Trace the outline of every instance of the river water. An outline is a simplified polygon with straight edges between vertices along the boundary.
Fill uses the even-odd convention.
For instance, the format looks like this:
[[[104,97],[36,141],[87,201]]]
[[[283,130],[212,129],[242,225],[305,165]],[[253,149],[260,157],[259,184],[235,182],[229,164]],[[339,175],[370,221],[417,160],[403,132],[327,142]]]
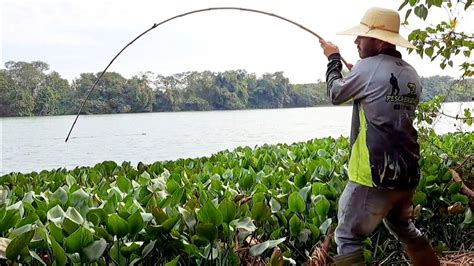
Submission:
[[[112,160],[118,163],[129,161],[135,165],[139,162],[151,163],[157,161],[208,156],[219,151],[227,149],[231,150],[239,146],[253,146],[265,144],[291,143],[329,136],[336,137],[349,135],[352,107],[348,106],[326,107],[224,111],[127,114],[101,115],[81,115],[67,144],[64,140],[75,116],[32,117],[20,118],[0,118],[0,136],[1,140],[0,175],[15,171],[26,172],[64,168],[71,169],[77,166],[89,166],[105,160]],[[454,131],[460,127],[454,125],[456,121],[446,117],[436,122],[435,129],[439,134]],[[445,113],[454,114],[467,107],[474,109],[474,102],[444,104]],[[474,127],[464,125],[459,129],[474,132]]]

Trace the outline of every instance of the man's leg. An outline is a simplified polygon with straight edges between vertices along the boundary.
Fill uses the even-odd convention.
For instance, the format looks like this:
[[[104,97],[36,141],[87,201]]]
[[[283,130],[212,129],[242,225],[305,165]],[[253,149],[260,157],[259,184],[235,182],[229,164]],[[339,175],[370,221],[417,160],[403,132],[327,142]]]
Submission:
[[[412,197],[415,190],[409,190],[405,191],[394,191],[390,193],[393,194],[393,198],[399,198],[394,204],[393,208],[384,220],[385,225],[390,232],[394,236],[405,245],[408,255],[415,266],[422,265],[440,265],[439,261],[427,238],[417,229],[412,221],[412,210],[413,212]]]
[[[339,256],[335,257],[337,266],[338,261],[344,261],[348,257],[353,257],[362,256],[363,245],[362,241],[372,233],[387,214],[391,208],[391,203],[384,191],[357,184],[349,181],[346,186],[339,200],[338,219],[338,225],[335,232],[335,239]]]

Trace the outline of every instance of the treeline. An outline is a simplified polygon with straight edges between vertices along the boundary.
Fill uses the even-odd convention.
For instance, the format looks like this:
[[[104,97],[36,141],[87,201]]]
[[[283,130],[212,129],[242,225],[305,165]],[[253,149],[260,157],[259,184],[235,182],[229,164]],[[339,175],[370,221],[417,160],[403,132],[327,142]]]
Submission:
[[[168,76],[156,75],[151,72],[146,72],[128,79],[115,72],[107,72],[99,82],[83,109],[83,113],[95,114],[174,111],[219,110],[269,108],[308,107],[329,104],[326,94],[326,84],[321,81],[310,84],[290,84],[289,79],[283,76],[283,72],[268,73],[259,77],[244,70],[233,70],[222,72],[186,72]],[[70,83],[57,72],[49,70],[49,64],[40,61],[26,62],[9,61],[5,65],[5,69],[0,69],[0,116],[22,116],[75,114],[100,73],[84,73]],[[448,95],[447,101],[472,101],[473,79],[456,82],[449,76],[434,76],[422,79],[423,85],[422,101],[430,100],[436,95]]]

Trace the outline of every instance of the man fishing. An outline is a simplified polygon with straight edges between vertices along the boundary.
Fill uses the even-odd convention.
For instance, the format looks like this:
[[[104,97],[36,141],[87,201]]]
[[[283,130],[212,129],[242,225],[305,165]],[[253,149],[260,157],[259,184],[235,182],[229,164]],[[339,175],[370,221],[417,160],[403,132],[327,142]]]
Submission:
[[[417,229],[412,221],[412,198],[420,178],[420,168],[418,164],[420,154],[416,129],[412,126],[421,91],[420,79],[415,69],[401,58],[401,54],[396,50],[396,46],[415,48],[399,34],[400,18],[396,11],[380,8],[370,8],[364,15],[360,24],[339,34],[357,36],[355,40],[360,58],[346,77],[341,75],[342,65],[338,47],[328,41],[320,40],[321,46],[329,60],[326,76],[328,94],[333,104],[341,104],[353,100],[353,108],[351,134],[351,152],[349,164],[349,180],[339,200],[338,223],[335,234],[338,255],[335,259],[336,265],[354,265],[364,264],[362,241],[372,234],[375,229],[382,221],[391,233],[404,244],[408,255],[414,265],[439,265],[438,259],[427,238]]]

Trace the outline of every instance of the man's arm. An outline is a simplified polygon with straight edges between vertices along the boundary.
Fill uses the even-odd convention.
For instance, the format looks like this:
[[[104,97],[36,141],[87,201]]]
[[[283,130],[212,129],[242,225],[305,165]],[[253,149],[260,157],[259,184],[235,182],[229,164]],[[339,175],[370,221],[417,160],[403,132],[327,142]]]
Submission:
[[[361,74],[357,67],[354,67],[350,74],[344,79],[341,72],[342,70],[342,65],[341,58],[338,47],[331,43],[323,40],[320,42],[326,56],[327,56],[329,61],[327,67],[326,75],[327,93],[333,104],[340,104],[355,99],[362,98],[365,87],[366,78],[361,78]]]
[[[327,67],[326,75],[327,93],[328,96],[331,97],[330,89],[332,88],[334,81],[338,80],[343,78],[341,71],[342,71],[342,65],[339,53],[335,53],[328,56],[328,60],[329,60]]]

